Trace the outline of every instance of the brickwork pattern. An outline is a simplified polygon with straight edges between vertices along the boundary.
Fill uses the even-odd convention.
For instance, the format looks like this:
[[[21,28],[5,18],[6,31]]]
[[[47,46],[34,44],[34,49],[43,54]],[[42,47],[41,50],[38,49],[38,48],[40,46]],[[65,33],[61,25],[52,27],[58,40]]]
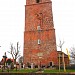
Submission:
[[[26,20],[25,18],[26,22],[25,29],[27,31],[33,31],[37,30],[37,26],[40,25],[42,30],[46,30],[50,29],[54,27],[53,24],[53,18],[52,13],[51,4],[49,1],[48,3],[44,3],[33,5],[27,5],[26,8]],[[43,19],[38,19],[37,15],[41,16],[42,18]],[[40,14],[41,13],[43,14]]]
[[[37,4],[36,1],[37,0],[26,0],[26,5]],[[51,0],[40,0],[40,3],[49,2],[51,2]]]
[[[27,0],[25,12],[25,25],[24,40],[24,53],[23,51],[24,55],[24,61],[25,65],[28,61],[28,63],[34,63],[36,65],[40,65],[40,61],[42,64],[43,65],[49,65],[51,61],[52,62],[56,65],[58,62],[58,57],[56,49],[56,44],[55,31],[53,23],[52,7],[52,4],[50,0],[40,0],[40,3],[36,3],[35,1],[37,0]],[[40,26],[40,30],[37,30],[37,26]],[[38,39],[40,39],[40,44],[38,44]]]

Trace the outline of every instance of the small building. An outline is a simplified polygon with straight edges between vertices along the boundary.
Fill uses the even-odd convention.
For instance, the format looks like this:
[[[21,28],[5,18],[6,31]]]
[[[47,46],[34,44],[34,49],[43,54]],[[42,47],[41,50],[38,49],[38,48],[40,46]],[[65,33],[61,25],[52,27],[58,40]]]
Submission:
[[[57,51],[58,53],[58,60],[60,60],[60,64],[62,67],[63,64],[63,60],[66,66],[69,65],[69,60],[68,55],[63,52],[59,51]]]
[[[8,65],[13,62],[14,62],[14,60],[10,58],[6,58],[6,60],[3,58],[2,57],[1,64],[2,65],[4,65],[5,62],[9,64]]]

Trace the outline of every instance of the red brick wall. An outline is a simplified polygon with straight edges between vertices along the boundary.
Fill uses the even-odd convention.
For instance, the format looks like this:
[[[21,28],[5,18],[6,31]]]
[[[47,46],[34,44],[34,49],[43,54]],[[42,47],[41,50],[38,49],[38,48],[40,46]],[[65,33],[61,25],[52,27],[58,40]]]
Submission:
[[[67,58],[69,57],[65,58],[64,57],[65,65],[69,65],[70,61],[69,63],[69,58]]]
[[[53,20],[52,11],[52,7],[51,9],[52,5],[51,2],[47,2],[49,3],[44,3],[31,5],[26,5],[26,20],[25,18],[26,22],[25,29],[27,31],[32,31],[36,30],[38,25],[41,25],[41,29],[43,30],[47,30],[53,28]],[[43,19],[39,20],[37,16],[38,15]],[[43,13],[41,15],[38,13]],[[41,24],[40,22],[41,20]]]
[[[56,44],[55,31],[53,23],[52,7],[52,4],[50,0],[41,0],[41,1],[40,3],[36,3],[35,0],[27,0],[27,3],[25,11],[25,25],[24,40],[24,63],[26,64],[27,62],[31,63],[32,62],[37,65],[38,64],[40,64],[40,60],[42,64],[47,65],[51,62],[54,62],[52,63],[57,64],[58,60],[58,58],[56,48]],[[40,26],[41,30],[39,31],[37,30],[37,26]],[[40,39],[40,43],[38,46],[38,39]]]
[[[26,5],[37,4],[36,1],[37,0],[26,0]],[[39,4],[40,3],[49,2],[51,2],[51,0],[40,0]]]

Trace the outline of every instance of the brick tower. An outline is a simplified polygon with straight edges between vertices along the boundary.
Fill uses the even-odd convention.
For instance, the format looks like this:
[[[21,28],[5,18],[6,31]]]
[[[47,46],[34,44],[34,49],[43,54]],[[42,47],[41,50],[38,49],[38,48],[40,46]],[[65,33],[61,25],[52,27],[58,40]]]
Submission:
[[[23,51],[24,57],[24,64],[30,63],[28,64],[34,63],[32,64],[37,65],[40,66],[38,65],[44,66],[42,65],[46,66],[50,66],[54,65],[52,64],[57,65],[58,61],[56,46],[55,30],[54,27],[53,22],[52,7],[52,2],[49,0],[26,0],[25,13],[25,25],[24,40],[24,53]]]

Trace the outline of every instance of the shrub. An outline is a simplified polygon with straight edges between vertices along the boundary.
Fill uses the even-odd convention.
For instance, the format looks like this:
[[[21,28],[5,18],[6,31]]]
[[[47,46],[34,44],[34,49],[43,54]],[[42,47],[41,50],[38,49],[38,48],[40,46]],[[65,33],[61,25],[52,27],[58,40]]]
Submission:
[[[74,71],[75,67],[75,63],[74,65],[70,65],[65,68],[67,69],[73,69]]]

